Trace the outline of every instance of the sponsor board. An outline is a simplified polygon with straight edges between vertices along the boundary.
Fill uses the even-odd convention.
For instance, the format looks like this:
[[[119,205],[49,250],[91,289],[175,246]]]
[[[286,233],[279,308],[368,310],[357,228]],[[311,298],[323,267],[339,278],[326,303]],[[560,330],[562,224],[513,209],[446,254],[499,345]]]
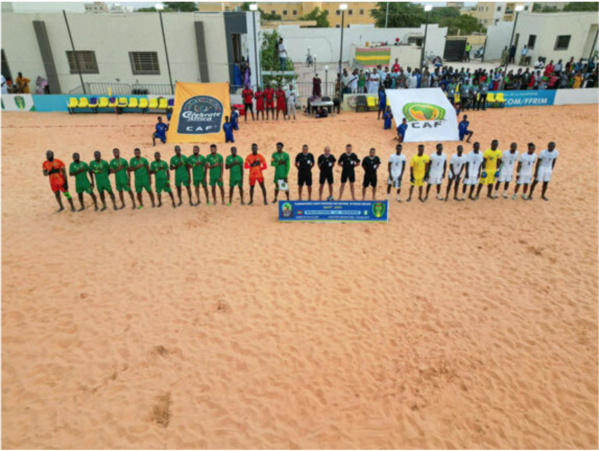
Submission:
[[[2,111],[15,111],[19,112],[30,111],[36,111],[36,110],[33,98],[31,94],[1,94],[1,107]]]
[[[279,221],[284,222],[388,222],[388,200],[382,200],[380,201],[279,201]]]

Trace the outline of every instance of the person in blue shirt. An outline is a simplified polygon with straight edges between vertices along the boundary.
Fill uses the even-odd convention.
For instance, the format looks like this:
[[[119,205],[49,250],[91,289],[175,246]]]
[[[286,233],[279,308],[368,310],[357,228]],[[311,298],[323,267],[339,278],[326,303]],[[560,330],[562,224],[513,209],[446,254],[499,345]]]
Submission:
[[[233,127],[234,130],[239,130],[238,123],[239,112],[237,108],[235,107],[232,108],[231,117],[231,123]]]
[[[381,119],[381,111],[384,114],[386,107],[386,96],[384,88],[381,84],[379,87],[378,95],[379,103],[378,114],[377,119]]]
[[[405,137],[405,134],[408,127],[407,121],[404,117],[401,124],[397,127],[398,136],[398,140],[400,143],[404,141]]]
[[[459,134],[460,141],[463,141],[465,136],[468,136],[466,142],[470,142],[470,138],[472,137],[473,133],[473,131],[469,131],[468,129],[469,125],[468,116],[464,115],[462,120],[459,124],[458,126]]]
[[[383,117],[384,119],[384,129],[386,130],[391,128],[392,124],[392,120],[393,116],[390,107],[387,107]]]
[[[155,131],[153,134],[153,146],[156,146],[156,138],[160,139],[163,144],[166,143],[166,132],[168,129],[168,125],[162,122],[162,117],[158,116],[160,117],[157,118],[158,122],[155,127]]]
[[[223,130],[225,134],[226,143],[230,142],[234,143],[233,129],[233,125],[230,121],[228,116],[225,117],[225,122],[223,125]]]

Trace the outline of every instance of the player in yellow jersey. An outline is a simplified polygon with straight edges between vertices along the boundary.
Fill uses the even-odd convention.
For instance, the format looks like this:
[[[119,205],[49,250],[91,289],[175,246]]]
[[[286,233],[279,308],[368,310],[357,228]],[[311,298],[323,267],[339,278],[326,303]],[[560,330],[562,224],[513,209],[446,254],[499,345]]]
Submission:
[[[411,201],[412,194],[415,186],[417,186],[419,190],[419,200],[424,202],[422,195],[424,182],[427,178],[430,167],[430,159],[428,155],[424,154],[424,145],[418,145],[418,154],[413,156],[410,162],[410,179],[411,185],[407,202]]]
[[[487,197],[495,200],[498,196],[492,194],[494,184],[499,174],[502,162],[502,153],[498,148],[498,140],[493,140],[491,144],[491,148],[486,150],[483,154],[483,158],[484,158],[480,183],[477,190],[476,198],[477,200],[483,185],[487,185],[488,189]]]

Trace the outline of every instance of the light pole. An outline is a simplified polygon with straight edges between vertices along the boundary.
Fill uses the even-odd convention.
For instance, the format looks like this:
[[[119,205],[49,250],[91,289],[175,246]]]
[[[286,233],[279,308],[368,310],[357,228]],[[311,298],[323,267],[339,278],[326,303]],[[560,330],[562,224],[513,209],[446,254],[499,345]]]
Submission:
[[[388,26],[389,7],[389,2],[386,2],[386,7],[385,24],[385,28],[389,27]]]
[[[428,24],[429,14],[432,9],[432,5],[425,5],[424,8],[425,13],[426,11],[425,27],[425,31],[423,43],[421,51],[421,67],[424,66],[425,50],[427,35]]]
[[[324,68],[325,72],[325,96],[328,95],[328,74],[329,66],[327,65],[326,64]]]
[[[342,13],[341,34],[340,51],[340,55],[338,71],[338,77],[341,81],[342,67],[343,42],[344,24],[344,14],[346,9],[347,11],[348,5],[346,4],[340,4],[339,7]],[[340,81],[339,90],[339,99],[342,99],[342,84]]]
[[[507,69],[509,64],[510,58],[510,54],[513,43],[514,36],[517,24],[519,13],[524,10],[524,6],[522,5],[518,5],[515,7],[516,15],[512,32],[511,36],[510,43],[508,50],[508,55],[505,68],[505,72],[507,75]],[[515,54],[514,57],[515,59]]]
[[[253,26],[254,42],[255,62],[255,71],[256,87],[259,86],[259,72],[258,61],[257,44],[256,21],[256,12],[258,9],[258,5],[254,3],[249,5],[249,8],[252,12]]]

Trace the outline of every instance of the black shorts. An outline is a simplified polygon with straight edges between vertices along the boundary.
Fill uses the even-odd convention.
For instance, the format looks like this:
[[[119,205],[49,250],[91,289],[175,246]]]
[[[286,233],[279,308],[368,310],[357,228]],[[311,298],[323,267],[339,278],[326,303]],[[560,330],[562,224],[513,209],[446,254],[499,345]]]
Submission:
[[[364,173],[363,187],[366,188],[370,186],[375,187],[377,186],[377,176],[376,174],[372,175],[369,175],[368,173]]]
[[[334,181],[333,176],[333,172],[331,171],[329,172],[321,171],[319,181],[321,185],[325,184],[325,182],[329,184],[333,184]]]
[[[299,171],[298,174],[298,184],[299,186],[303,186],[305,185],[309,187],[312,186],[312,172],[310,171]]]
[[[341,179],[341,183],[345,183],[349,180],[350,183],[354,183],[355,181],[355,173],[352,169],[351,171],[342,171]]]
[[[247,112],[253,112],[253,104],[251,103],[249,104],[244,104],[245,110]]]

